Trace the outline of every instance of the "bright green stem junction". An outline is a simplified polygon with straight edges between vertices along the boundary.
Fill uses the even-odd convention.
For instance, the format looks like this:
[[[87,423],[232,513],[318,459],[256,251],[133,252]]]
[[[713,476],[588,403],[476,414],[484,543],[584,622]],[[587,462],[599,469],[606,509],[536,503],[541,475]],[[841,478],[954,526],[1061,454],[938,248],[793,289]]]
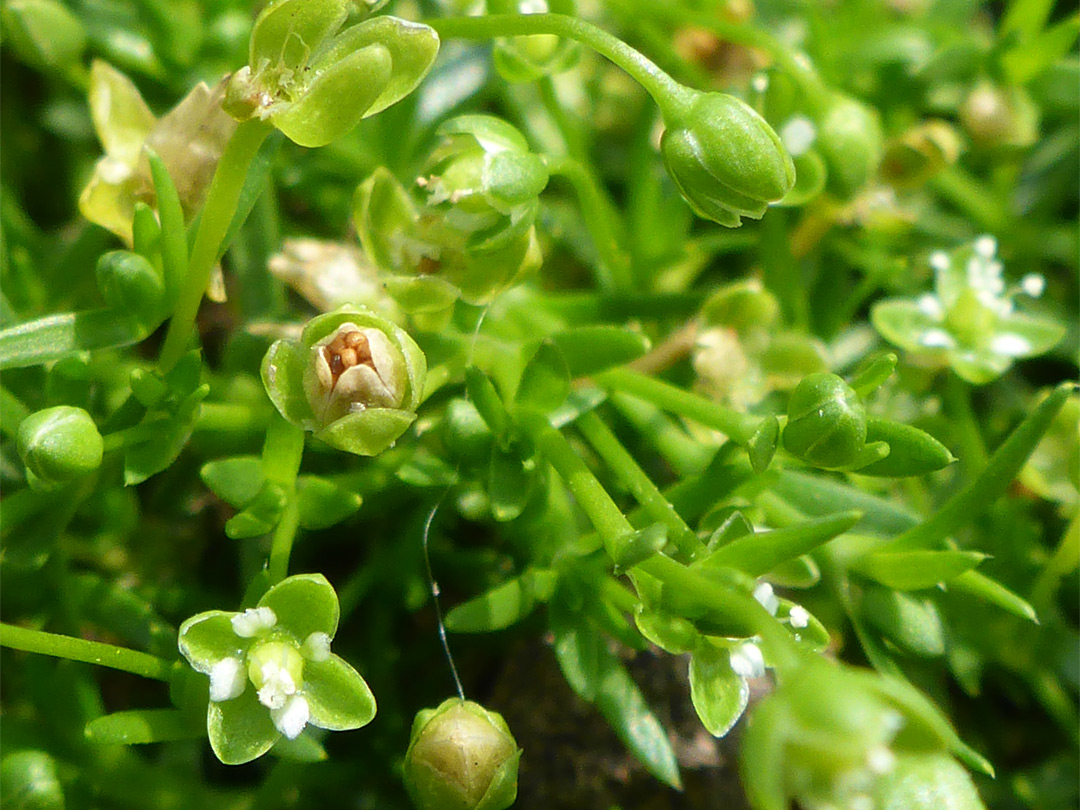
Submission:
[[[0,646],[77,661],[100,665],[157,680],[168,681],[171,667],[170,662],[145,653],[112,645],[0,623]]]
[[[237,206],[250,165],[264,140],[274,130],[270,125],[257,119],[240,124],[226,146],[213,177],[201,215],[187,270],[169,326],[159,363],[161,370],[170,370],[187,349],[193,330],[198,309]]]
[[[648,58],[613,35],[589,23],[574,17],[558,14],[499,14],[477,17],[459,17],[427,21],[442,38],[455,38],[481,40],[503,37],[548,34],[575,40],[592,49],[620,67],[643,86],[660,108],[664,118],[670,120],[679,118],[691,101],[693,91],[681,85]]]
[[[742,628],[747,635],[760,635],[769,650],[770,662],[777,668],[797,666],[801,656],[788,632],[751,596],[705,577],[662,553],[656,553],[631,569],[649,574],[679,592],[681,596],[697,602]],[[604,488],[562,434],[541,417],[526,418],[525,426],[540,452],[565,482],[600,535],[610,557],[618,559],[621,547],[635,530]]]

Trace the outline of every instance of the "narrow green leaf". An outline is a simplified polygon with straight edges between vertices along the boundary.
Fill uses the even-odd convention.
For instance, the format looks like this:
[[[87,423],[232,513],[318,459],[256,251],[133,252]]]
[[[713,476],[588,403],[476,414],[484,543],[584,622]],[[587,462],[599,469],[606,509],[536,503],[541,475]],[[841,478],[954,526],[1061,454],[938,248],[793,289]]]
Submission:
[[[447,629],[453,632],[470,633],[497,631],[513,625],[530,614],[535,607],[536,601],[526,575],[511,579],[454,608],[446,615],[445,622]]]
[[[570,392],[570,373],[567,362],[558,346],[553,341],[543,341],[537,347],[535,352],[525,365],[515,397],[516,404],[532,407],[547,413],[561,406]]]
[[[737,568],[752,576],[761,576],[783,562],[803,555],[849,530],[862,519],[862,513],[853,511],[809,521],[795,526],[741,537],[719,547],[697,565],[708,567],[724,567]]]
[[[877,389],[894,373],[898,360],[897,354],[887,353],[873,357],[858,369],[849,384],[856,392],[860,398],[864,398]]]
[[[206,732],[205,725],[201,722],[194,724],[186,713],[175,709],[144,709],[112,713],[95,719],[87,724],[85,732],[88,741],[100,744],[144,744],[202,738]]]
[[[603,325],[570,328],[553,335],[551,339],[563,354],[572,377],[576,378],[593,374],[618,365],[624,365],[643,355],[652,345],[645,335],[622,327]]]
[[[863,513],[863,518],[857,526],[859,531],[890,536],[910,529],[918,523],[918,516],[889,500],[863,491],[845,483],[805,473],[786,470],[780,472],[771,489],[786,502],[808,516],[818,517],[856,509]]]
[[[79,351],[91,351],[130,345],[142,341],[147,335],[146,330],[131,319],[110,309],[99,309],[80,312],[54,315],[16,325],[0,331],[0,369],[29,367],[60,359]]]
[[[777,448],[780,430],[778,418],[774,415],[765,418],[754,432],[747,445],[748,454],[752,469],[756,473],[764,472],[769,466]]]
[[[952,580],[948,585],[952,590],[970,595],[997,606],[1023,619],[1038,622],[1037,614],[1033,606],[1021,597],[996,581],[977,571],[968,571]]]
[[[900,590],[917,590],[935,587],[940,583],[948,583],[976,566],[986,558],[986,554],[970,551],[932,551],[886,552],[877,551],[857,560],[850,565],[853,570],[883,585]]]
[[[478,368],[471,366],[465,370],[465,379],[466,389],[470,400],[493,433],[501,437],[506,430],[509,421],[503,402],[491,380]]]
[[[167,169],[159,156],[148,147],[144,147],[148,158],[156,195],[161,237],[160,248],[166,295],[166,301],[170,308],[175,302],[187,271],[188,262],[187,233],[185,227],[184,216],[178,192]]]
[[[513,446],[505,450],[497,445],[492,452],[489,466],[487,488],[491,506],[492,517],[497,521],[504,522],[516,519],[524,510],[532,493],[532,485],[534,478],[534,468],[527,465],[520,455],[520,448]]]
[[[595,702],[600,686],[600,658],[604,643],[594,625],[583,616],[572,611],[563,600],[558,598],[549,605],[548,612],[550,627],[554,640],[553,648],[560,668],[571,689],[583,699],[590,703]]]
[[[707,643],[700,646],[691,658],[689,669],[692,702],[700,720],[710,734],[716,737],[724,737],[740,718],[747,707],[749,696],[749,688],[747,682],[732,670],[728,651]]]
[[[871,418],[867,420],[867,443],[884,441],[889,448],[888,456],[867,466],[854,469],[857,474],[884,477],[905,477],[922,475],[942,469],[957,460],[948,449],[929,434],[912,426],[889,420]]]

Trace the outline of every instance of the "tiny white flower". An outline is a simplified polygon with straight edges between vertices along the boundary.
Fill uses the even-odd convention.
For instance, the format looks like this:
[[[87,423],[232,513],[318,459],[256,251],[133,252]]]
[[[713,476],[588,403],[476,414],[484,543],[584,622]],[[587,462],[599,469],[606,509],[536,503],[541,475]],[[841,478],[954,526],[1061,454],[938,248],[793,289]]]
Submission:
[[[248,609],[232,618],[231,623],[234,633],[243,638],[251,638],[274,626],[277,622],[277,618],[272,609],[266,606],[257,608]]]
[[[806,628],[809,624],[810,615],[806,609],[799,605],[794,605],[789,612],[789,620],[792,627],[799,629]]]
[[[210,680],[210,700],[214,702],[221,702],[230,700],[240,696],[244,691],[247,679],[242,660],[236,657],[228,657],[218,661],[213,665],[209,674]]]
[[[995,256],[997,248],[997,241],[992,235],[982,235],[975,240],[974,245],[974,252],[985,259],[991,259]]]
[[[936,319],[940,319],[944,317],[944,308],[940,300],[935,295],[927,293],[921,296],[917,301],[918,309],[924,314]]]
[[[301,650],[302,655],[308,660],[314,662],[321,662],[330,659],[330,637],[324,632],[313,632],[304,640]]]
[[[271,711],[271,717],[276,728],[287,738],[291,740],[299,736],[310,719],[310,706],[304,697],[300,695],[293,695],[284,701],[282,706]]]
[[[1046,284],[1045,278],[1041,274],[1029,273],[1022,278],[1020,284],[1022,291],[1027,295],[1033,298],[1039,298],[1045,290]]]
[[[775,615],[779,607],[779,602],[770,583],[762,582],[755,587],[753,594],[754,597],[770,614]]]
[[[919,343],[924,346],[930,348],[952,348],[956,346],[956,341],[950,334],[943,329],[939,328],[933,328],[925,332],[920,339]]]
[[[747,679],[761,677],[765,674],[764,660],[761,651],[754,642],[745,642],[732,649],[729,655],[731,668],[739,676]]]
[[[1013,357],[1018,357],[1023,356],[1031,352],[1032,346],[1030,342],[1025,338],[1019,335],[1012,333],[1003,333],[995,336],[991,341],[990,348],[994,353]]]
[[[758,93],[764,93],[768,89],[769,83],[769,77],[765,74],[759,73],[754,76],[751,81],[751,86],[754,91]]]

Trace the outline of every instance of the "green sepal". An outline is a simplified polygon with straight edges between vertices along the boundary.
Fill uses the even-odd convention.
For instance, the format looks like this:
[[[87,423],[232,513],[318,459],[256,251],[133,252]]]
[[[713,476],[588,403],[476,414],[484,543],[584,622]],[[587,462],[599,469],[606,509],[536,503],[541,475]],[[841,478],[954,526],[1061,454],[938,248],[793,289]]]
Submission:
[[[354,668],[338,656],[332,654],[326,661],[306,661],[304,668],[304,696],[308,702],[311,714],[310,723],[315,726],[332,731],[352,730],[365,726],[374,718],[377,710],[375,698],[365,681]]]
[[[867,466],[854,469],[857,474],[884,477],[906,477],[924,475],[944,468],[956,460],[948,448],[928,433],[912,426],[890,420],[869,418],[867,422],[867,443],[886,442],[890,450],[886,457]]]
[[[641,609],[635,613],[634,618],[637,629],[648,641],[656,645],[670,654],[679,655],[694,651],[701,642],[701,635],[693,623],[684,618],[665,611]]]
[[[309,764],[323,762],[329,759],[329,755],[322,743],[318,740],[310,729],[306,728],[296,739],[291,740],[283,736],[278,739],[270,750],[269,754],[294,763]]]
[[[178,642],[180,651],[196,671],[208,674],[215,663],[227,657],[242,657],[253,640],[239,637],[233,629],[231,622],[236,613],[217,610],[202,612],[182,623],[178,631]]]
[[[390,52],[380,45],[374,44],[359,49],[325,65],[322,60],[311,68],[317,72],[314,78],[301,89],[296,100],[272,114],[271,119],[276,127],[295,143],[307,147],[323,146],[346,134],[364,117],[364,113],[380,94],[380,89],[391,79],[393,68]]]
[[[94,719],[85,727],[85,735],[88,741],[98,744],[120,744],[125,745],[144,744],[201,738],[205,732],[201,718],[195,723],[185,712],[175,709],[139,709],[112,713]]]
[[[772,415],[762,420],[747,444],[747,451],[751,467],[755,473],[759,474],[768,469],[777,448],[779,441],[780,430],[779,421],[776,416]]]
[[[372,456],[377,455],[392,446],[405,432],[416,419],[416,414],[394,409],[380,408],[368,408],[362,411],[347,414],[316,433],[315,437],[337,449],[363,456]]]
[[[263,9],[254,23],[250,40],[249,64],[255,70],[260,69],[265,59],[272,68],[300,68],[325,39],[339,29],[344,22],[351,4],[348,0],[274,0]]]
[[[344,489],[324,478],[306,475],[297,477],[296,488],[300,525],[307,530],[321,530],[337,524],[356,513],[362,503],[362,498],[358,493]]]
[[[311,423],[314,417],[303,386],[304,367],[307,361],[307,355],[296,342],[288,340],[279,340],[272,344],[264,357],[261,367],[261,373],[263,384],[272,403],[287,421],[303,426]]]
[[[126,251],[111,251],[101,255],[97,261],[95,271],[97,283],[104,299],[109,306],[133,318],[144,328],[151,329],[161,323],[165,315],[165,288],[163,276],[145,257],[137,253]]]
[[[828,171],[824,160],[817,150],[810,149],[800,155],[793,157],[793,164],[795,171],[795,183],[788,192],[776,205],[787,207],[796,207],[804,205],[814,199],[824,191],[828,177]]]
[[[833,642],[828,630],[814,614],[808,614],[807,627],[797,628],[788,624],[787,629],[802,648],[812,653],[820,653],[829,648]],[[791,609],[797,604],[787,599],[780,598],[776,616],[778,620],[786,619],[790,620]],[[775,579],[770,575],[770,580]]]
[[[278,619],[275,628],[289,632],[298,643],[302,644],[312,632],[324,633],[332,639],[336,632],[340,614],[338,599],[333,588],[322,574],[301,574],[291,576],[270,588],[259,600],[258,607],[270,607]]]
[[[402,272],[415,269],[405,266],[400,234],[410,234],[415,226],[418,212],[407,191],[397,178],[387,168],[380,166],[357,188],[353,201],[352,217],[364,251],[378,267],[388,272]]]
[[[715,737],[723,737],[729,732],[745,711],[749,700],[749,688],[747,682],[732,670],[728,649],[718,647],[711,642],[703,641],[692,654],[689,669],[689,676],[692,703],[698,716],[706,730]]]
[[[255,689],[247,688],[241,695],[231,700],[220,702],[210,702],[207,713],[207,732],[213,752],[221,762],[227,765],[237,765],[247,763],[265,754],[281,736],[272,721],[269,711],[259,702]]]
[[[934,587],[943,582],[948,582],[979,565],[988,555],[972,551],[902,551],[898,552],[875,552],[851,562],[851,569],[885,586],[900,590],[918,590]]]
[[[898,360],[897,354],[889,352],[872,357],[860,366],[848,383],[860,398],[865,398],[875,391],[891,377],[895,370]]]
[[[362,117],[368,117],[380,112],[410,94],[418,85],[433,65],[439,49],[439,37],[431,27],[391,16],[380,16],[363,21],[344,30],[333,39],[318,60],[321,64],[331,64],[345,58],[347,54],[376,44],[389,53],[392,70],[387,79],[380,84],[380,91],[375,98],[364,106]]]
[[[396,276],[390,275],[383,280],[383,284],[389,295],[399,304],[403,311],[411,315],[443,312],[451,308],[460,296],[460,290],[445,279],[438,276]]]

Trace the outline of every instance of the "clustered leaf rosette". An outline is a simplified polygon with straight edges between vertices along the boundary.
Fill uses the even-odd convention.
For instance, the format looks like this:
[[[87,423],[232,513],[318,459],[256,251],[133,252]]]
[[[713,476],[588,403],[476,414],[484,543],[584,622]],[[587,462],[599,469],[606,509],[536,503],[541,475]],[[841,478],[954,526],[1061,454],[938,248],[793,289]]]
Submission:
[[[957,777],[953,769],[962,771],[950,757],[950,753],[983,770],[992,772],[988,764],[964,745],[934,706],[906,682],[873,672],[839,665],[815,656],[785,674],[775,692],[754,708],[743,738],[740,763],[751,806],[758,810],[787,810],[792,799],[808,810],[831,808],[912,807],[979,807],[970,778]],[[883,799],[919,795],[918,785],[910,781],[931,777],[921,788],[924,796],[932,785],[938,792],[939,804],[879,804]]]
[[[354,3],[349,0],[274,0],[263,9],[253,27],[248,64],[233,74],[229,82],[225,108],[239,120],[266,119],[298,145],[309,147],[323,146],[344,135],[363,118],[374,115],[411,93],[430,69],[439,49],[438,35],[428,26],[388,16],[373,17],[339,31]]]
[[[1055,346],[1064,336],[1064,326],[1048,318],[1015,311],[1015,298],[1020,294],[1038,298],[1045,286],[1045,279],[1037,274],[1025,275],[1017,287],[1007,288],[1003,275],[1003,264],[996,258],[997,244],[993,236],[981,236],[972,243],[951,252],[937,251],[930,255],[930,264],[935,274],[935,291],[914,299],[892,299],[877,303],[871,311],[871,323],[884,338],[911,353],[916,360],[931,366],[951,367],[958,376],[974,384],[985,384],[1003,374],[1016,359],[1040,355]]]
[[[366,253],[389,275],[385,282],[388,290],[409,313],[444,312],[458,297],[470,304],[484,304],[538,266],[541,260],[534,225],[539,206],[538,197],[550,178],[542,158],[531,152],[523,135],[509,123],[488,115],[465,115],[444,122],[437,131],[443,140],[430,156],[426,174],[417,180],[425,195],[418,204],[387,169],[379,169],[358,188],[354,208],[354,221]]]
[[[375,699],[362,677],[346,662],[329,650],[339,623],[339,606],[335,590],[321,574],[293,575],[267,590],[255,607],[242,612],[206,611],[186,620],[179,629],[179,650],[194,669],[210,678],[207,733],[215,755],[225,764],[243,764],[263,755],[281,738],[296,739],[307,725],[335,731],[357,729],[370,722],[376,714]]]
[[[417,810],[504,810],[516,800],[518,764],[522,753],[502,716],[474,702],[451,697],[436,708],[419,711],[414,721],[404,763],[405,785]]]
[[[410,336],[394,323],[370,311],[346,308],[311,319],[298,341],[283,339],[272,344],[262,363],[262,380],[272,402],[286,420],[306,430],[337,449],[365,456],[376,455],[389,447],[412,425],[421,399],[426,372],[426,357]]]
[[[92,123],[106,154],[95,165],[94,174],[78,198],[80,211],[86,219],[111,231],[130,246],[133,238],[134,207],[137,202],[153,203],[154,188],[143,146],[149,146],[160,156],[174,183],[186,213],[191,214],[200,205],[225,145],[237,125],[222,109],[224,90],[221,84],[213,89],[201,82],[174,108],[159,120],[155,117],[130,79],[107,63],[97,60],[91,66],[89,96]]]
[[[795,169],[791,158],[774,130],[755,110],[741,100],[727,94],[687,90],[688,99],[675,118],[667,114],[661,142],[661,152],[668,171],[683,196],[698,215],[729,227],[739,227],[743,216],[759,220],[769,204],[782,200],[795,184]]]

